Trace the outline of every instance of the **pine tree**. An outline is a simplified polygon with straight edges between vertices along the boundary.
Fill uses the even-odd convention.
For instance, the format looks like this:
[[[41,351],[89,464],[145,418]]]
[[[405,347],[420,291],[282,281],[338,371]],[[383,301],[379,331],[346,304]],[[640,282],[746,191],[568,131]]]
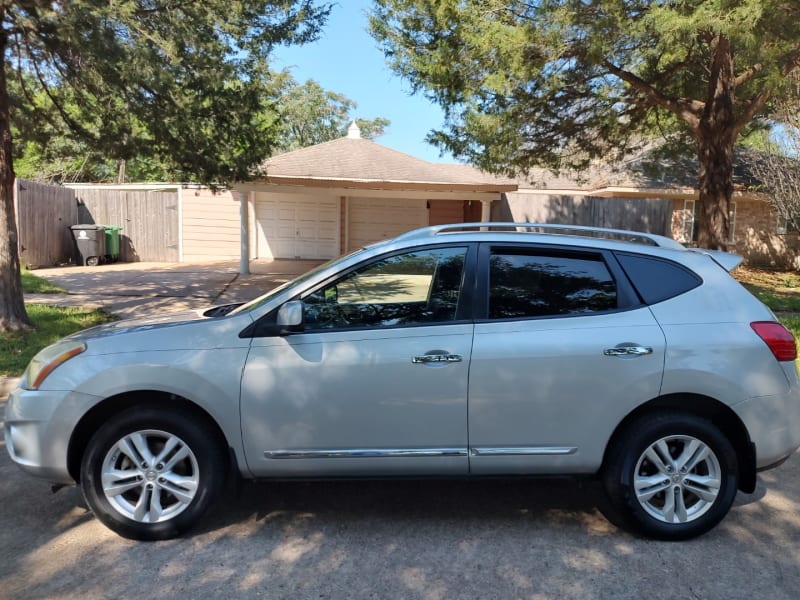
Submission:
[[[487,170],[523,176],[533,166],[580,168],[596,157],[610,159],[626,152],[631,141],[655,134],[682,132],[690,136],[697,151],[699,200],[698,225],[700,246],[723,249],[729,237],[729,206],[732,193],[732,160],[734,143],[747,126],[773,102],[789,92],[789,76],[800,69],[800,3],[792,0],[465,0],[377,0],[369,23],[392,68],[411,82],[413,91],[423,93],[445,108],[445,129],[431,133],[429,140]]]
[[[277,45],[310,41],[316,38],[330,11],[330,4],[309,0],[117,0],[109,3],[90,0],[0,0],[0,145],[0,331],[30,328],[22,297],[12,187],[14,179],[8,79],[14,78],[24,113],[52,121],[53,126],[68,129],[79,140],[112,159],[127,160],[144,144],[173,161],[178,172],[192,174],[198,181],[219,183],[248,177],[251,167],[269,154],[280,130],[267,109],[278,92],[270,93],[269,52]]]

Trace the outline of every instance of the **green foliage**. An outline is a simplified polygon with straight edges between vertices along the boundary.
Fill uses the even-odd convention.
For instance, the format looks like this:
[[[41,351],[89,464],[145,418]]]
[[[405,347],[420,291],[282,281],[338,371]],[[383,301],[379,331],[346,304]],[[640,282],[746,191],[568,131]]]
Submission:
[[[287,73],[282,73],[278,83],[282,93],[277,100],[277,109],[282,129],[278,151],[289,151],[335,139],[344,136],[352,119],[351,114],[357,107],[356,103],[342,94],[326,90],[317,81],[309,80],[300,85]],[[380,117],[375,119],[355,119],[362,132],[362,137],[373,139],[382,135],[390,120]]]
[[[124,154],[106,154],[89,142],[82,141],[71,132],[53,126],[47,121],[33,121],[23,118],[12,123],[15,146],[15,172],[23,179],[62,183],[80,181],[122,182],[127,181],[198,181],[197,176],[182,170],[171,158],[171,154],[163,154],[153,142],[145,125],[138,121],[134,122],[130,139],[135,140]],[[272,130],[253,142],[257,144],[256,154],[267,152],[273,154],[292,150],[342,137],[346,134],[357,104],[342,94],[326,90],[315,81],[311,80],[299,85],[290,74],[284,72],[274,75],[270,73],[264,92],[274,96],[254,120],[265,124]],[[382,135],[390,123],[388,119],[379,117],[374,119],[356,119],[364,138],[374,139]]]
[[[447,113],[445,127],[430,134],[430,140],[453,154],[491,171],[521,174],[534,166],[583,167],[594,157],[612,158],[624,154],[632,143],[655,134],[682,133],[697,141],[707,134],[705,126],[735,137],[770,100],[788,93],[788,74],[800,67],[800,42],[795,25],[800,21],[800,4],[783,0],[691,0],[656,2],[648,0],[439,0],[377,0],[370,21],[371,32],[378,39],[392,68],[410,81],[412,88],[439,103]],[[723,56],[728,43],[735,61],[736,84],[724,88],[733,92],[733,118],[712,120],[723,114],[706,102],[715,99],[718,72],[713,59]]]
[[[36,131],[16,153],[26,174],[56,157],[64,158],[64,174],[83,173],[83,163],[115,173],[121,164],[143,176],[217,183],[248,178],[252,166],[267,157],[277,143],[279,132],[275,103],[280,91],[268,66],[269,53],[277,45],[315,40],[331,8],[314,0],[205,0],[199,3],[176,0],[121,0],[113,3],[76,0],[68,2],[15,2],[0,11],[8,45],[4,49],[13,121],[18,134],[33,124]]]
[[[36,329],[29,332],[0,332],[0,376],[19,376],[36,353],[45,347],[72,333],[100,324],[116,320],[114,316],[99,310],[90,311],[74,308],[68,308],[46,305],[31,304],[26,307]]]

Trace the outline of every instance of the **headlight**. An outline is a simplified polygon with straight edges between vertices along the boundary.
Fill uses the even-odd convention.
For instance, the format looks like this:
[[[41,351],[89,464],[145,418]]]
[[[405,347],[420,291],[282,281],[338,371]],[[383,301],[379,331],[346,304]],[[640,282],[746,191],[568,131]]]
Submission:
[[[47,347],[38,353],[30,362],[23,376],[22,383],[24,388],[32,390],[37,390],[51,372],[60,365],[72,358],[78,355],[86,350],[86,344],[82,342],[70,341],[60,341]]]

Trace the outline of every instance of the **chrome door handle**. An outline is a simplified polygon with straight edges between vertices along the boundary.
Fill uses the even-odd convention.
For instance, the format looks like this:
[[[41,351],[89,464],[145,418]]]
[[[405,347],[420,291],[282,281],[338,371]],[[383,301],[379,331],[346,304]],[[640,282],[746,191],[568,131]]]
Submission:
[[[453,354],[430,354],[428,355],[416,356],[412,358],[412,363],[417,364],[442,363],[446,363],[461,362],[463,359],[461,355]]]
[[[609,348],[604,350],[604,355],[609,356],[642,356],[652,354],[654,350],[650,347],[636,346],[626,346],[622,347]]]

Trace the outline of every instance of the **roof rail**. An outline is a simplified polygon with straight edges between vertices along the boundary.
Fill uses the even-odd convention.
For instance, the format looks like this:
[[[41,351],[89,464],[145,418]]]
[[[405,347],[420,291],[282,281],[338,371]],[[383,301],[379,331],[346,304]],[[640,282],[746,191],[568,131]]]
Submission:
[[[503,231],[560,235],[598,238],[675,249],[686,249],[683,245],[670,238],[655,234],[616,229],[571,225],[536,223],[525,222],[521,223],[505,222],[473,222],[431,226],[414,230],[401,235],[397,239],[414,239],[432,237],[437,235],[470,231]]]

